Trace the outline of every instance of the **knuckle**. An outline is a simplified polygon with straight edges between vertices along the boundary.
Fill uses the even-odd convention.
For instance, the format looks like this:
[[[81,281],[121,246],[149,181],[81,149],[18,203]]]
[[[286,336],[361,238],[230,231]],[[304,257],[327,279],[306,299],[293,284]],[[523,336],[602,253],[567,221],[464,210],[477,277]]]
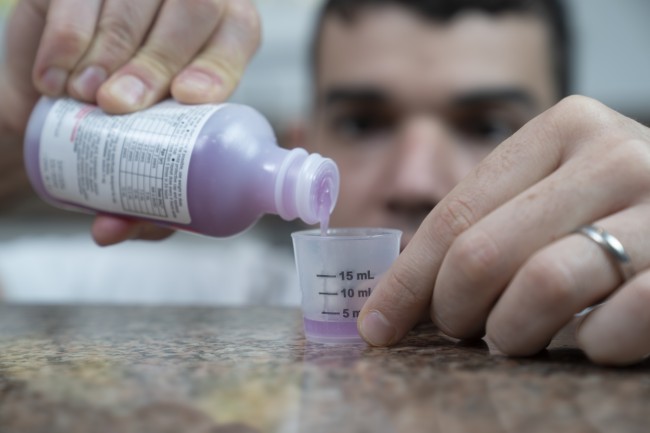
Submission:
[[[468,233],[462,235],[454,241],[449,251],[448,255],[452,266],[460,271],[470,283],[478,283],[483,282],[498,273],[501,266],[502,258],[499,249],[494,241],[484,233],[478,232]]]
[[[626,200],[630,197],[640,194],[645,195],[650,187],[650,144],[643,139],[616,139],[607,141],[607,158],[598,157],[594,159],[593,155],[599,155],[593,152],[588,155],[580,169],[596,182],[602,179],[612,179],[613,188],[622,193],[617,196],[622,200]],[[623,166],[625,170],[625,176],[617,176]]]
[[[242,28],[248,31],[259,31],[261,28],[261,21],[257,10],[251,2],[247,0],[231,0],[228,4],[228,13],[233,20],[243,27]]]
[[[57,27],[52,30],[51,41],[56,50],[64,57],[81,55],[85,51],[91,40],[92,35],[80,28],[73,25],[68,25],[64,27]]]
[[[261,20],[258,12],[254,5],[248,0],[231,0],[228,4],[228,13],[229,17],[239,28],[239,29],[251,39],[255,47],[259,46],[261,31]]]
[[[242,75],[243,75],[244,69],[243,65],[228,60],[215,54],[205,54],[201,60],[194,63],[198,66],[213,71],[218,71],[219,76],[227,87],[234,87]]]
[[[476,220],[474,212],[470,204],[460,197],[455,197],[446,202],[442,207],[435,220],[436,230],[443,233],[450,233],[454,239],[471,227]]]
[[[473,315],[471,316],[458,312],[466,310],[468,297],[459,296],[466,299],[453,299],[454,294],[448,294],[442,296],[447,298],[441,302],[440,296],[436,291],[430,310],[432,322],[444,333],[450,337],[462,339],[473,338],[479,338],[484,335],[485,325],[483,319],[478,319]]]
[[[223,2],[218,0],[181,0],[184,7],[197,11],[208,16],[219,17],[224,11],[225,7]]]
[[[431,303],[429,293],[422,293],[416,289],[416,285],[412,277],[415,274],[409,270],[402,268],[398,268],[387,277],[386,287],[390,287],[391,300],[389,301],[391,305],[389,307],[391,308],[416,305],[422,305]]]
[[[185,13],[189,15],[190,19],[189,23],[192,24],[194,20],[199,20],[203,22],[209,22],[213,27],[213,28],[220,24],[221,20],[228,10],[228,6],[227,1],[221,0],[175,0],[175,5],[178,9],[182,9]]]
[[[594,99],[586,96],[580,95],[571,95],[563,98],[557,105],[558,109],[566,111],[572,111],[590,109],[595,109],[601,107],[605,107],[601,103]]]
[[[138,55],[139,62],[158,80],[162,80],[166,81],[171,79],[182,66],[179,62],[178,56],[161,46],[150,44],[143,48]]]
[[[573,301],[574,295],[575,279],[571,270],[562,264],[557,258],[547,252],[543,252],[535,255],[524,265],[520,272],[519,278],[523,289],[526,290],[529,301],[532,306],[538,310],[544,311],[557,309],[558,306]]]
[[[219,71],[221,76],[226,80],[232,80],[239,76],[243,73],[243,67],[240,66],[224,57],[222,57],[216,54],[212,54],[204,56],[203,60],[209,67],[211,69]]]
[[[650,142],[639,139],[629,139],[619,142],[614,151],[612,160],[610,164],[611,168],[618,171],[621,167],[625,167],[626,174],[623,178],[627,180],[632,184],[627,187],[641,187],[642,191],[647,191],[650,184]],[[610,168],[607,173],[608,177],[612,172]]]
[[[564,98],[552,109],[555,115],[566,118],[568,116],[577,117],[588,119],[594,117],[599,117],[601,118],[608,115],[611,111],[610,109],[600,102],[590,97],[579,95],[572,95]]]
[[[573,95],[564,98],[553,107],[547,111],[545,115],[549,121],[561,127],[561,130],[565,131],[566,139],[575,141],[586,134],[589,136],[600,135],[604,132],[606,133],[619,116],[612,110],[600,102],[592,98],[580,95]]]
[[[140,38],[136,29],[126,21],[112,14],[102,18],[98,27],[99,41],[101,41],[101,48],[116,56],[121,57],[131,54],[135,51],[140,42]]]

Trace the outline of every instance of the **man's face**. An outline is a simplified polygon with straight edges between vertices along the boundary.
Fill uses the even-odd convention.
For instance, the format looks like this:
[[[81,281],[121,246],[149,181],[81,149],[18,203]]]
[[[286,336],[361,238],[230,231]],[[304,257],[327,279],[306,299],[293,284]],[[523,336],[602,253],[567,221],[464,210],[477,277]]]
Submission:
[[[339,199],[331,220],[332,226],[373,226],[398,228],[404,232],[402,246],[406,245],[425,216],[458,182],[498,144],[556,100],[556,89],[552,71],[548,31],[540,20],[526,15],[506,14],[493,17],[477,13],[461,15],[446,24],[428,21],[396,6],[387,6],[380,9],[363,11],[354,22],[348,23],[335,16],[329,16],[324,24],[316,75],[316,99],[309,139],[311,149],[336,160],[341,172],[341,189]]]

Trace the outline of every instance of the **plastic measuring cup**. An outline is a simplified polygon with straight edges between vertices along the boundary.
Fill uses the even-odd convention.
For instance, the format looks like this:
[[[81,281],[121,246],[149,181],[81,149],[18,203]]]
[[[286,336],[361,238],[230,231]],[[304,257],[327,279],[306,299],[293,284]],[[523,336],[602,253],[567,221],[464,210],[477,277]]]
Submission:
[[[321,343],[344,343],[361,341],[357,328],[357,319],[363,305],[372,292],[379,278],[390,266],[399,254],[401,231],[393,229],[375,228],[339,228],[327,230],[327,236],[322,236],[320,230],[308,230],[292,233],[295,258],[302,295],[302,305],[305,335],[308,340]]]

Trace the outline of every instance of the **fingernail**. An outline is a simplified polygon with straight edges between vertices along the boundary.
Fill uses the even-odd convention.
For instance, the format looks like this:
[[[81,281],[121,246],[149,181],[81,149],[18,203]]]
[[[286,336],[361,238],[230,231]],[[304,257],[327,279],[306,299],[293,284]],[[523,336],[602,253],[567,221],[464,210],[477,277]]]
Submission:
[[[63,93],[64,87],[66,82],[68,78],[68,72],[62,68],[56,67],[51,67],[42,75],[41,82],[44,88],[45,93],[49,95],[59,95]]]
[[[208,94],[212,94],[222,86],[222,82],[218,76],[200,71],[194,70],[185,70],[178,78],[178,83],[182,88],[183,91],[191,94],[191,96],[198,97],[204,97]]]
[[[385,346],[391,343],[396,333],[396,330],[390,323],[383,314],[376,310],[373,310],[367,314],[360,325],[359,331],[366,341],[375,346]]]
[[[112,96],[128,108],[133,109],[137,108],[143,104],[144,96],[145,98],[146,87],[140,79],[132,75],[125,75],[120,77],[111,84],[108,91]]]
[[[97,91],[102,84],[106,81],[108,74],[104,68],[97,66],[90,66],[85,69],[77,77],[73,79],[72,87],[83,99],[90,100],[94,100]]]

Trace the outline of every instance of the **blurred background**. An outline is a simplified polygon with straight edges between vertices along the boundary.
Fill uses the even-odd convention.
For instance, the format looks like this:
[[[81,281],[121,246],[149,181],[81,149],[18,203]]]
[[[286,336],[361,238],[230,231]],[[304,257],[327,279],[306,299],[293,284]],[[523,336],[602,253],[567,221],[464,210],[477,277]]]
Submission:
[[[573,21],[575,46],[573,87],[574,93],[591,96],[624,113],[648,122],[650,118],[650,25],[650,2],[646,0],[565,0]],[[263,19],[263,44],[233,99],[254,105],[281,124],[289,124],[296,119],[300,120],[308,106],[308,84],[306,70],[306,56],[313,18],[320,0],[256,0]]]
[[[95,247],[88,233],[91,217],[57,211],[29,198],[0,208],[0,287],[6,300],[17,302],[82,302],[222,304],[296,304],[299,300],[288,236],[293,227],[271,218],[242,235],[228,239],[211,239],[181,233],[162,243],[135,242],[108,248]],[[650,124],[650,27],[646,24],[650,16],[650,3],[646,0],[566,0],[574,25],[574,92],[594,97],[615,109],[644,123]],[[313,21],[320,0],[256,0],[263,21],[263,43],[232,100],[254,106],[268,117],[281,137],[300,129],[307,113],[309,101],[306,55]],[[0,32],[3,17],[8,13],[10,0],[0,0]]]

